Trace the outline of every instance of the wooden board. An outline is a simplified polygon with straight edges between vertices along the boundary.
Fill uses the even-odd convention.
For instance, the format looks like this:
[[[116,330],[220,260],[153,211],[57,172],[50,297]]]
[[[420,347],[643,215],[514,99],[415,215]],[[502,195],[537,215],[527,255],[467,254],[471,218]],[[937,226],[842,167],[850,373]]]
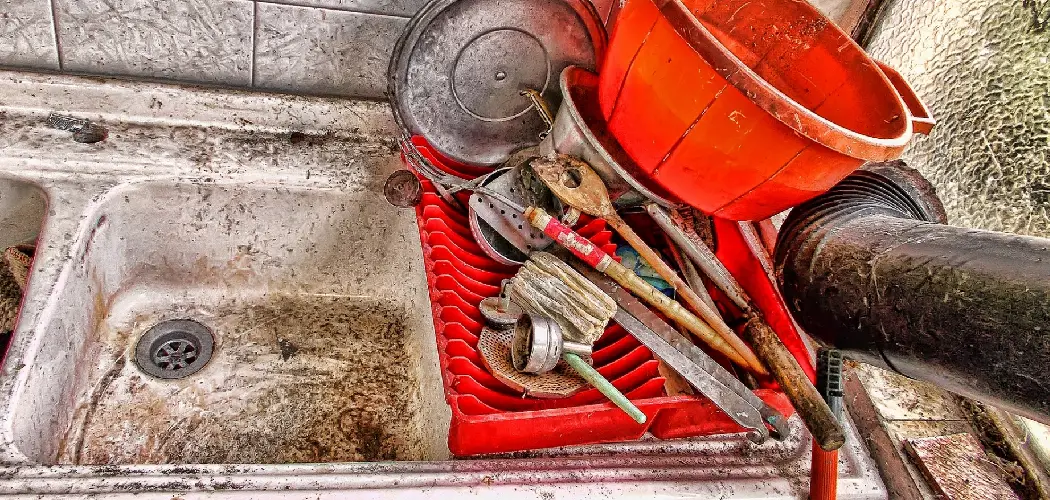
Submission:
[[[1018,498],[1000,475],[995,465],[987,459],[981,444],[973,435],[966,433],[906,440],[906,448],[936,493],[950,500],[1013,499]]]

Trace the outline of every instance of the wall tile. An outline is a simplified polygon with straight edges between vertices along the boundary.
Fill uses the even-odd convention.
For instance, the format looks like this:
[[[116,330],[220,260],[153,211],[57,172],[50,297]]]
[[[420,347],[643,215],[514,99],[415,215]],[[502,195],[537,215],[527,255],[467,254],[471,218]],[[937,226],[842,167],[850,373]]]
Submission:
[[[405,17],[410,17],[426,4],[429,0],[262,0],[267,3],[327,8],[326,9],[352,11],[362,13],[380,14]]]
[[[297,93],[373,98],[383,98],[386,87],[386,67],[394,45],[409,19],[430,0],[191,0],[54,0],[55,20],[54,24],[49,0],[0,0],[0,67],[30,67],[90,74],[139,77]],[[593,0],[603,12],[614,0]]]
[[[51,14],[48,0],[0,0],[0,66],[44,68],[57,70],[59,67]]]
[[[393,47],[407,23],[407,19],[350,12],[262,3],[258,5],[257,31],[255,35],[256,53],[254,82],[257,88],[313,94],[382,98],[386,88],[386,70]]]
[[[250,85],[252,53],[253,3],[245,0],[54,0],[57,17],[59,44],[64,69],[68,71],[168,79],[240,86]]]

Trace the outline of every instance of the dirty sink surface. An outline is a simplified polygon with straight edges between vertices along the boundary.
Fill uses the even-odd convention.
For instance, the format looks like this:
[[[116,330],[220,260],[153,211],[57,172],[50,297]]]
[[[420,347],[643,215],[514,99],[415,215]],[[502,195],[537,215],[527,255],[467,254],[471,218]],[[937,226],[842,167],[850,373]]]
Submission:
[[[365,297],[264,295],[210,305],[205,293],[180,296],[181,316],[203,319],[221,340],[209,365],[198,375],[185,380],[163,381],[145,375],[121,352],[108,367],[99,366],[98,384],[92,389],[88,403],[79,408],[58,462],[78,464],[343,462],[390,460],[420,460],[428,458],[420,419],[424,418],[412,363],[405,353],[405,311]],[[101,335],[122,345],[145,325],[173,316],[171,302],[164,300],[138,305],[133,317],[108,316]]]
[[[75,464],[209,463],[272,463],[419,460],[448,457],[434,436],[444,437],[449,421],[440,385],[425,285],[415,268],[418,240],[411,217],[384,206],[385,201],[367,188],[374,180],[366,174],[344,190],[152,182],[113,188],[89,218],[94,222],[83,250],[74,260],[83,280],[64,290],[62,304],[81,304],[79,313],[89,313],[89,322],[51,322],[53,337],[81,340],[71,384],[60,388],[78,401],[59,447],[56,462]],[[193,319],[211,330],[215,342],[213,358],[198,372],[181,379],[158,379],[143,372],[134,353],[142,334],[163,320]],[[370,159],[378,177],[389,171],[387,157]],[[366,157],[386,151],[356,148],[355,153]]]
[[[0,493],[80,496],[152,493],[164,498],[227,495],[231,489],[252,497],[342,498],[363,491],[376,498],[426,496],[436,492],[498,498],[579,498],[591,495],[649,498],[661,496],[804,498],[807,493],[810,439],[796,417],[787,440],[756,445],[737,434],[671,441],[639,441],[453,460],[447,446],[451,412],[445,401],[415,211],[392,208],[382,197],[383,182],[400,165],[395,126],[386,104],[229,91],[0,71],[0,237],[5,245],[37,239],[34,268],[0,377]],[[212,359],[197,372],[177,380],[152,377],[137,363],[136,344],[159,322],[189,319],[209,329],[214,340]],[[885,498],[885,489],[850,424],[840,465],[842,498]],[[54,110],[93,120],[109,130],[108,138],[97,144],[74,143],[70,134],[44,125]]]
[[[44,304],[36,308],[28,301],[12,353],[24,352],[25,365],[14,374],[19,382],[10,393],[7,421],[12,445],[5,451],[40,463],[82,465],[149,464],[269,464],[440,460],[450,458],[446,442],[451,411],[444,401],[419,240],[413,212],[390,207],[380,195],[386,176],[400,165],[391,140],[329,133],[218,131],[213,128],[176,127],[161,141],[154,127],[138,124],[114,125],[106,142],[82,145],[30,118],[8,120],[12,143],[25,147],[66,145],[98,166],[74,172],[49,172],[37,181],[48,195],[47,217],[38,245],[41,260],[31,283]],[[183,378],[161,379],[148,374],[135,355],[138,342],[154,325],[166,320],[194,320],[211,331],[214,355],[199,371]],[[28,189],[11,190],[11,196],[34,194]]]

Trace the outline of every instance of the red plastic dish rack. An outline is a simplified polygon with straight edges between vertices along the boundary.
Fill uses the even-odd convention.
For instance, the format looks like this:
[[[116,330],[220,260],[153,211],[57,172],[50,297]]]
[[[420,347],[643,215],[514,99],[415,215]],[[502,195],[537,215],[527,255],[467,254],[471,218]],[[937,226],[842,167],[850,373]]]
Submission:
[[[510,452],[562,446],[636,440],[646,432],[663,439],[738,432],[742,429],[703,396],[667,396],[657,362],[648,349],[614,323],[595,345],[594,360],[596,369],[629,397],[649,417],[647,423],[639,425],[592,388],[571,397],[551,400],[528,398],[502,384],[485,369],[476,345],[484,321],[477,307],[483,298],[497,295],[501,281],[514,275],[517,269],[489,259],[472,238],[466,215],[444,201],[429,182],[423,179],[424,195],[416,211],[426,270],[444,388],[452,414],[448,442],[451,452],[457,456]],[[780,300],[752,254],[724,260],[732,272],[746,272],[751,279],[740,280],[762,307]],[[612,235],[602,220],[589,219],[576,229],[611,254],[615,247],[610,242]],[[416,137],[413,142],[422,155],[449,173],[466,177],[480,174],[475,167],[460,167],[437,158],[424,141]],[[787,416],[794,412],[785,396],[772,386],[754,392]],[[809,366],[805,348],[787,317],[788,326],[785,342],[805,366]],[[742,253],[746,247],[742,240],[722,246]],[[765,281],[769,288],[763,291],[755,282]],[[773,327],[783,327],[784,321],[773,321]]]

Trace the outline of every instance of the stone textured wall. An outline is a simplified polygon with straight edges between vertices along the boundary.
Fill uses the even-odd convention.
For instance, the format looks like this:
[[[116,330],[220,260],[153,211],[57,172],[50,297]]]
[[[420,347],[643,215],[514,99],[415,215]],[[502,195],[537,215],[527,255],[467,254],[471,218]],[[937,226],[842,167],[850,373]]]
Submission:
[[[920,170],[935,184],[954,224],[966,226],[1050,237],[1050,0],[891,0],[867,47],[871,54],[899,69],[931,108],[939,123],[931,137],[918,139],[905,154],[905,160]]]

